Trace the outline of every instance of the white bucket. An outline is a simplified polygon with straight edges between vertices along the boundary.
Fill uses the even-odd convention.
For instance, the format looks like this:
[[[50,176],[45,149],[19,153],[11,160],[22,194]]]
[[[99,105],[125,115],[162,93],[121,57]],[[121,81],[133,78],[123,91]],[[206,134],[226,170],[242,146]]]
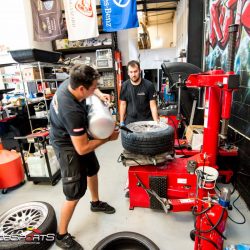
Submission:
[[[216,181],[218,177],[218,172],[215,168],[207,166],[200,166],[195,170],[195,174],[198,176],[199,186],[201,188],[208,189],[212,189],[215,187]]]

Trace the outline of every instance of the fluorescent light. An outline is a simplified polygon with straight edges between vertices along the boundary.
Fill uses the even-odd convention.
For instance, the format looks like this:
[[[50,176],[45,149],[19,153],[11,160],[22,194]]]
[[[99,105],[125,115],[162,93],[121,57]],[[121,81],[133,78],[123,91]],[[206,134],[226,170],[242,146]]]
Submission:
[[[154,44],[155,46],[153,47],[159,48],[163,46],[163,39],[159,37],[156,37],[154,40]]]

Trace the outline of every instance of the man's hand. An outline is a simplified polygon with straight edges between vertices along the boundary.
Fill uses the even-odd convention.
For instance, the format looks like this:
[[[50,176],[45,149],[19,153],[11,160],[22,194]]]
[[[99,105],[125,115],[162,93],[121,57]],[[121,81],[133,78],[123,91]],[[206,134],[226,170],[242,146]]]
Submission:
[[[112,134],[109,138],[109,141],[117,140],[118,137],[120,132],[119,130],[115,129]]]
[[[109,94],[102,93],[99,98],[100,98],[101,101],[110,103],[111,99]]]
[[[102,101],[108,103],[110,103],[111,99],[109,94],[102,93],[98,88],[96,90],[95,88],[94,94]]]
[[[121,122],[120,123],[120,127],[125,126],[125,122],[123,121]]]

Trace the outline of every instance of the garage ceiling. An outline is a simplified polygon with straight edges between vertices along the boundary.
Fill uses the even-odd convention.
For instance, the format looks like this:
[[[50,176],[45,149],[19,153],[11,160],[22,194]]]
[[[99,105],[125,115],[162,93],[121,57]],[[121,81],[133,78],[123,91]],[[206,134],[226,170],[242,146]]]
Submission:
[[[177,4],[180,0],[137,0],[137,10],[138,12],[142,12],[144,16],[144,21],[147,26],[159,24],[168,23],[173,21],[175,10],[176,12]],[[97,1],[97,11],[98,15],[101,15],[100,2],[101,1]]]
[[[172,1],[174,0],[137,0],[137,11],[143,13],[145,18],[144,20],[146,25],[148,26],[152,25],[168,23],[173,21],[175,11],[176,11],[178,0]]]

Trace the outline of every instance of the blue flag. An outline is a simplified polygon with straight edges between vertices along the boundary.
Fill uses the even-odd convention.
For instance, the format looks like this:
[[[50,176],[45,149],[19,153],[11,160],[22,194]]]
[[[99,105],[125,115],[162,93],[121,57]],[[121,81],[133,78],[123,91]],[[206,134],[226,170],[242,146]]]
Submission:
[[[103,30],[107,32],[111,32],[126,29],[139,27],[139,25],[137,15],[137,9],[136,0],[101,0],[102,17],[103,25]]]

